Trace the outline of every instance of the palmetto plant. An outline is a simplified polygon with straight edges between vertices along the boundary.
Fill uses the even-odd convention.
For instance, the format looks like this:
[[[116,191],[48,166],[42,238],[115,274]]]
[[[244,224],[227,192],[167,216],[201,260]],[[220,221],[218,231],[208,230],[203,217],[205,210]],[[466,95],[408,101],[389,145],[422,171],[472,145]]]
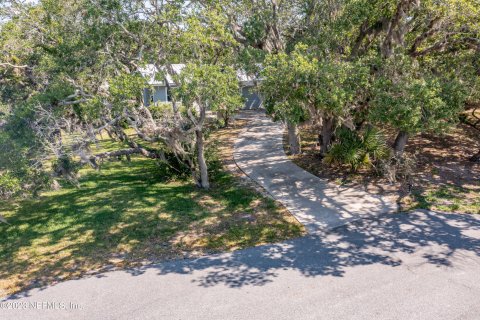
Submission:
[[[353,171],[357,171],[359,168],[364,167],[374,166],[377,161],[388,156],[389,150],[383,135],[380,131],[372,127],[369,127],[363,131],[358,132],[345,128],[338,129],[336,133],[337,138],[337,142],[333,144],[323,161],[327,164],[342,164],[349,165]]]

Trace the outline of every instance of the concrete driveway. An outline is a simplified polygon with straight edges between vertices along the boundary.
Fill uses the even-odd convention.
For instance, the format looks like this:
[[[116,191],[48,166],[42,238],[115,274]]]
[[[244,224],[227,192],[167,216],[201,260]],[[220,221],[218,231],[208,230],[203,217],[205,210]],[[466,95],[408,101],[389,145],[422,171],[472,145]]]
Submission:
[[[374,217],[383,213],[392,213],[397,211],[397,205],[378,195],[369,193],[360,188],[346,187],[340,186],[321,179],[307,172],[293,163],[285,154],[283,146],[283,139],[284,125],[279,122],[274,122],[260,110],[256,111],[245,111],[239,116],[248,119],[248,126],[239,136],[235,144],[234,158],[239,168],[260,185],[277,200],[283,204],[306,228],[310,234],[320,233],[356,220]]]

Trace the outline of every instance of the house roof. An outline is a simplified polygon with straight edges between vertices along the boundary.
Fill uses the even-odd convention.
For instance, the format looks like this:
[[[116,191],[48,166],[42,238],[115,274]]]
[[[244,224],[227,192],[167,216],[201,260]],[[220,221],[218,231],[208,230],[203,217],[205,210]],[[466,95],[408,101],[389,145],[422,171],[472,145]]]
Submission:
[[[160,86],[165,86],[165,81],[161,80],[155,79],[157,73],[159,73],[159,70],[155,65],[149,64],[139,70],[144,77],[148,79],[149,85]],[[243,70],[237,70],[237,77],[239,81],[243,84],[249,84],[254,82],[260,80],[259,78],[250,74]],[[172,68],[175,75],[180,74],[186,64],[171,64]],[[166,71],[166,67],[162,66],[160,70],[162,73],[166,73],[166,75],[169,85],[175,85],[172,75]]]

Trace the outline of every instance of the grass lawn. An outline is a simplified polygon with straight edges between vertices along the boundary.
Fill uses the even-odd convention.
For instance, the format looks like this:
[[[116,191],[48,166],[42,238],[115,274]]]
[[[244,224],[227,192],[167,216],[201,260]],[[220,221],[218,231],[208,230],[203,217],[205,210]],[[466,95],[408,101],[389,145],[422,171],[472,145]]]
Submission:
[[[461,187],[451,184],[429,189],[414,193],[414,201],[410,204],[414,208],[420,208],[441,211],[448,212],[471,213],[475,213],[480,214],[480,182],[466,187]]]
[[[159,175],[157,165],[151,159],[133,158],[131,162],[106,162],[99,172],[89,168],[81,169],[80,187],[67,186],[58,191],[46,192],[37,199],[13,201],[0,203],[0,214],[6,218],[9,224],[0,224],[0,296],[33,287],[43,286],[67,279],[114,268],[121,268],[159,260],[198,255],[203,253],[230,250],[268,243],[299,236],[304,232],[303,228],[286,210],[249,187],[239,183],[239,179],[224,171],[217,174],[210,191],[199,190],[189,181],[164,182]],[[221,145],[222,138],[213,137]]]

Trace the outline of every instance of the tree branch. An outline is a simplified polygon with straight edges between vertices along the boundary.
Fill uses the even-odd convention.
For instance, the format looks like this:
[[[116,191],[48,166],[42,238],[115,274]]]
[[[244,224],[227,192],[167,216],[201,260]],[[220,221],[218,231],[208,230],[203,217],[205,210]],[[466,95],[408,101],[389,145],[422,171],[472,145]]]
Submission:
[[[16,69],[32,69],[27,65],[16,65],[9,63],[3,62],[5,63],[0,63],[0,67],[8,68],[6,67],[8,67]]]

